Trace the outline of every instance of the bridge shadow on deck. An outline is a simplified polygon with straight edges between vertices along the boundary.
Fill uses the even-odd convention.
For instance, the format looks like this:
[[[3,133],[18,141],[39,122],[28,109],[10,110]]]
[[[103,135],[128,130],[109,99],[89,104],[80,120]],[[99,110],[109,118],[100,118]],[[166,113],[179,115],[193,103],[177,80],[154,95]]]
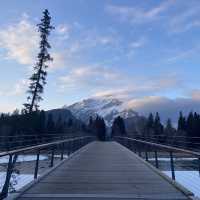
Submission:
[[[18,199],[23,200],[41,200],[48,199],[52,200],[56,199],[77,200],[93,199],[98,200],[102,199],[115,200],[113,199],[121,200],[125,199],[144,200],[148,199],[149,200],[182,200],[189,199],[186,195],[153,170],[146,164],[139,159],[135,154],[119,144],[115,142],[93,142],[82,148],[80,152],[74,155],[71,159],[66,161],[47,176],[43,178],[37,183],[23,193]]]

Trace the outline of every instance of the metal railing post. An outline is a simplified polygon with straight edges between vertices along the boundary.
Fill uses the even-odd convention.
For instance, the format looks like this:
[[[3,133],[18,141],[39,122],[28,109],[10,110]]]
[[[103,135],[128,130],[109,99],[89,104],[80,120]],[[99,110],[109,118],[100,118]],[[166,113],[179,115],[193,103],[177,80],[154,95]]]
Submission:
[[[67,152],[68,156],[71,154],[70,149],[70,140],[67,144]]]
[[[159,168],[158,159],[157,150],[154,151],[155,155],[155,162],[156,168]]]
[[[37,153],[36,163],[34,173],[34,179],[37,179],[38,173],[39,163],[40,149]]]
[[[75,147],[74,143],[74,139],[71,143],[71,153],[75,152],[74,151],[74,145]]]
[[[61,158],[59,159],[63,160],[64,150],[64,143],[62,143],[61,146]]]
[[[17,154],[13,155],[14,154],[9,154],[9,160],[8,162],[6,175],[5,182],[3,186],[2,190],[0,194],[0,199],[3,199],[7,197],[8,195],[9,188],[10,184],[10,180],[13,172],[14,166],[17,160]]]
[[[147,148],[145,148],[145,158],[147,162],[148,160],[148,155]]]
[[[50,167],[53,167],[54,163],[54,148],[52,148],[51,158]]]
[[[170,161],[171,167],[172,179],[175,180],[175,174],[174,167],[173,154],[171,150],[170,153]]]
[[[141,152],[140,145],[138,145],[138,154],[141,158],[142,155]]]

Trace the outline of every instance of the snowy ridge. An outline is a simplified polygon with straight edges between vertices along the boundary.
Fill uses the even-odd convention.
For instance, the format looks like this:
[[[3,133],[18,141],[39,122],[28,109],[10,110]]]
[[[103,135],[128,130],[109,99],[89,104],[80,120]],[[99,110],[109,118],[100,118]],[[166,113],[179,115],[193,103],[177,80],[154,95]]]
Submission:
[[[88,121],[90,116],[96,117],[94,116],[98,115],[104,117],[105,121],[106,121],[107,125],[110,125],[114,119],[118,116],[120,116],[124,118],[125,119],[132,117],[138,116],[137,112],[131,109],[127,109],[126,107],[126,103],[124,101],[108,96],[110,97],[97,97],[86,99],[82,101],[73,104],[69,106],[64,106],[63,108],[70,110],[75,117],[84,121]]]

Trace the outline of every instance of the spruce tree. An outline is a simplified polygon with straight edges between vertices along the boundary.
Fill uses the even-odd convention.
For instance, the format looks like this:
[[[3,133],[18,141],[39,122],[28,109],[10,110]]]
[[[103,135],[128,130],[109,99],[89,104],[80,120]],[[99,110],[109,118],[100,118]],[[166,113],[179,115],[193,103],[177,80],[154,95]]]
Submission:
[[[179,113],[178,126],[178,131],[186,131],[186,120],[182,113],[182,112]]]
[[[148,137],[152,136],[154,127],[154,117],[152,113],[150,113],[147,120],[146,125],[146,131],[147,137]]]
[[[51,113],[48,115],[47,126],[46,124],[47,133],[50,134],[48,133],[52,134],[50,133],[55,133],[55,122],[54,122],[52,114]]]
[[[160,117],[158,112],[156,112],[156,114],[154,122],[154,133],[156,137],[157,135],[158,142],[161,142],[162,141],[161,137],[163,136],[161,136],[163,133],[163,126],[160,121]]]
[[[190,112],[187,118],[187,122],[186,126],[187,124],[186,128],[188,136],[193,137],[194,135],[195,130],[194,129],[194,116],[193,112]]]
[[[55,128],[55,129],[58,134],[62,134],[64,131],[64,126],[61,115],[59,115],[59,116],[56,123]]]
[[[41,23],[38,24],[38,30],[40,34],[41,39],[39,49],[40,47],[40,51],[37,57],[37,61],[34,67],[34,72],[30,78],[30,83],[28,92],[27,103],[24,104],[25,110],[26,112],[30,113],[34,110],[38,110],[39,106],[39,103],[42,99],[41,94],[42,94],[44,90],[44,85],[46,84],[46,80],[47,72],[46,70],[48,67],[47,61],[48,62],[53,60],[48,51],[51,47],[48,41],[48,36],[49,36],[52,29],[54,29],[54,28],[51,24],[51,18],[48,10],[46,8],[43,13],[43,18],[41,19]]]
[[[172,125],[171,119],[169,118],[168,117],[165,128],[164,129],[164,142],[168,143],[169,141],[173,141],[172,138],[174,135],[175,137],[175,130]]]
[[[113,122],[112,129],[112,136],[117,135],[126,135],[126,130],[124,121],[122,117],[119,116],[115,118]]]
[[[98,116],[97,116],[95,120],[94,125],[96,133],[97,136],[99,140],[104,141],[106,140],[106,127],[104,119]]]

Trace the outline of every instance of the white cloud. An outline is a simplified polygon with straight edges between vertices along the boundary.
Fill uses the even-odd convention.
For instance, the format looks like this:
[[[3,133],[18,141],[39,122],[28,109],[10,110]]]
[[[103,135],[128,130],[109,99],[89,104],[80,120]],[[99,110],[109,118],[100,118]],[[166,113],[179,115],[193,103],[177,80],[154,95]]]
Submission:
[[[29,83],[29,80],[22,79],[18,81],[14,86],[13,90],[11,90],[10,93],[9,91],[7,95],[10,96],[14,96],[23,94],[27,91]]]
[[[147,43],[147,39],[146,37],[142,37],[137,40],[130,42],[128,49],[127,54],[126,54],[128,58],[132,58],[136,52],[136,50],[141,48],[145,46],[144,45]]]
[[[146,42],[146,38],[142,37],[138,39],[139,40],[133,41],[131,42],[130,45],[131,48],[138,48],[143,47]]]
[[[105,9],[106,9],[107,12],[120,18],[121,21],[127,21],[133,23],[145,23],[156,19],[160,17],[160,15],[170,7],[174,1],[175,0],[170,0],[166,1],[162,1],[164,2],[160,4],[159,5],[148,10],[138,7],[133,7],[121,5],[107,5]]]
[[[28,21],[27,17],[24,17],[19,23],[13,24],[1,29],[0,32],[0,47],[6,49],[7,53],[6,54],[6,58],[15,60],[21,64],[29,64],[27,65],[33,64],[34,58],[36,55],[36,50],[38,46],[38,43],[39,39],[37,31],[36,31],[34,26]]]
[[[177,60],[181,60],[189,57],[195,53],[199,51],[199,47],[195,47],[197,46],[194,47],[189,49],[178,51],[180,52],[174,53],[173,51],[173,56],[172,56],[166,60],[168,61],[166,62],[176,62]]]
[[[198,5],[199,6],[190,5],[190,3],[187,5],[186,5],[184,10],[180,12],[179,12],[169,19],[169,32],[171,33],[175,33],[184,32],[190,30],[191,28],[200,27],[200,22],[199,18],[200,6]]]
[[[21,79],[17,81],[13,86],[8,89],[7,87],[7,89],[5,88],[1,89],[0,94],[0,96],[12,97],[13,96],[19,96],[23,94],[25,94],[26,90],[27,91],[29,83],[29,80]]]
[[[141,77],[134,77],[134,78],[130,75],[125,74],[119,71],[112,67],[112,68],[95,65],[94,66],[90,65],[91,66],[84,66],[71,68],[68,74],[59,78],[59,86],[62,92],[66,92],[72,89],[84,92],[90,93],[91,96],[113,96],[119,98],[130,98],[134,97],[135,98],[142,97],[146,95],[152,95],[169,91],[172,89],[184,87],[182,85],[182,81],[178,79],[176,75],[172,74],[170,75],[166,75],[162,77],[151,77],[147,78]]]
[[[66,56],[64,52],[52,52],[51,55],[53,59],[54,60],[50,62],[49,65],[49,70],[52,71],[62,68],[66,67],[66,60],[67,54]]]
[[[65,39],[69,39],[71,30],[71,26],[70,26],[66,24],[59,24],[56,28],[56,33],[59,35],[60,39],[65,40]]]
[[[155,113],[155,112],[159,112],[162,121],[166,123],[167,118],[171,118],[174,123],[177,123],[177,119],[180,111],[182,111],[184,114],[188,114],[191,110],[192,111],[200,112],[200,101],[199,99],[187,98],[177,98],[173,99],[161,96],[144,96],[146,97],[139,98],[135,98],[127,102],[127,107],[131,108],[136,111],[140,113],[141,115],[145,115],[147,116],[150,112]]]
[[[104,67],[97,66],[93,66],[87,67],[88,66],[85,66],[81,67],[76,67],[70,71],[68,75],[60,77],[61,85],[62,88],[71,88],[78,89],[83,88],[92,89],[101,87],[105,87],[105,85],[112,85],[113,83],[113,81],[117,81],[120,77],[120,74],[109,69]]]
[[[200,100],[200,89],[195,89],[191,91],[190,94],[192,98],[192,99],[199,100]]]
[[[37,27],[30,22],[27,14],[23,14],[22,19],[18,22],[10,25],[0,30],[0,47],[6,50],[6,55],[4,55],[4,58],[14,60],[21,64],[27,65],[31,68],[35,64],[38,51],[39,51],[39,34],[37,31]],[[53,58],[53,62],[49,62],[50,71],[53,71],[62,68],[66,66],[66,60],[69,53],[65,49],[61,51],[56,49],[62,48],[58,41],[65,39],[68,39],[70,30],[69,26],[62,24],[55,28],[58,34],[54,35],[54,41],[52,42],[59,44],[58,48],[52,47],[51,54]]]

